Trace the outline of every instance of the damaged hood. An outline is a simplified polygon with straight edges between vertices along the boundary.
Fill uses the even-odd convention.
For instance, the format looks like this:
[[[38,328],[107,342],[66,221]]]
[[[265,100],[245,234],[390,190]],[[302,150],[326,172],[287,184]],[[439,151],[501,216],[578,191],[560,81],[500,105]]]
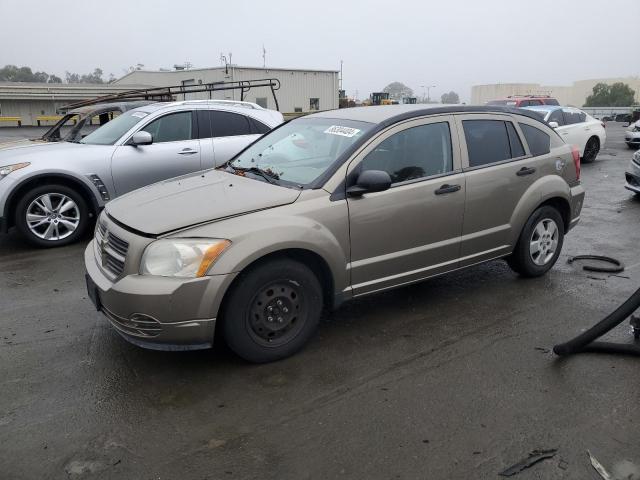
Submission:
[[[146,234],[158,235],[208,222],[292,203],[299,197],[300,191],[220,171],[210,170],[163,181],[131,192],[108,203],[105,209],[110,217],[127,227]]]

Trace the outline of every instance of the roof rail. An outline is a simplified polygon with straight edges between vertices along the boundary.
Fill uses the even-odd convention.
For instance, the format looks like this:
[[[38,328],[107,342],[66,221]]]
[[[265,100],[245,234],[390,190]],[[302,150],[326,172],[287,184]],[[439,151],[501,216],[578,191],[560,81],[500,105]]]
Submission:
[[[511,95],[506,97],[509,98],[553,98],[549,95],[535,94],[528,94],[524,95],[516,94],[517,95]]]
[[[203,100],[187,100],[175,102],[178,103],[187,105],[192,104],[221,105],[233,106],[254,109],[265,109],[257,104],[252,102],[232,100],[214,99],[205,99]]]
[[[182,85],[136,89],[77,102],[62,107],[61,110],[67,110],[75,108],[107,102],[139,100],[152,100],[164,102],[175,101],[175,95],[184,95],[192,93],[205,92],[209,92],[210,99],[214,100],[211,96],[214,91],[240,90],[240,102],[244,102],[244,96],[251,88],[266,87],[270,88],[275,104],[276,110],[280,110],[275,91],[280,89],[280,81],[275,78],[247,80],[225,82],[217,82],[205,84],[193,85]]]

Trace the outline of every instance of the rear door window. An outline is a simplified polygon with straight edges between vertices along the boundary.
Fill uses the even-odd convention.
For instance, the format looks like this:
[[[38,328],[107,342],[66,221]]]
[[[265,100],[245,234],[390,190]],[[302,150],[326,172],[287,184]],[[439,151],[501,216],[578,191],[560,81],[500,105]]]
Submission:
[[[550,137],[548,134],[537,128],[526,124],[520,123],[520,127],[524,135],[532,156],[537,156],[550,153]]]
[[[496,120],[462,120],[467,147],[470,168],[478,167],[519,157],[524,155],[524,150],[516,132],[511,122]]]
[[[578,117],[573,111],[569,110],[563,110],[563,116],[565,124],[566,125],[571,125],[577,123],[579,123],[579,119]]]
[[[521,141],[512,122],[505,122],[507,129],[508,133],[511,152],[511,158],[516,158],[524,156],[525,152]]]
[[[213,136],[218,137],[236,136],[243,135],[248,135],[252,134],[252,128],[247,117],[243,115],[225,111],[211,110],[209,112]]]

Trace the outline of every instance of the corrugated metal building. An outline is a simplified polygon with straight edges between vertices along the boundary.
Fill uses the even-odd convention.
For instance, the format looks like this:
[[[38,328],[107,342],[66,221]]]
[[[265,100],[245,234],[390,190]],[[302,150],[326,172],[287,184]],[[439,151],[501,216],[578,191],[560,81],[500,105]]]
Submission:
[[[283,68],[260,68],[231,65],[220,67],[167,71],[153,71],[137,70],[129,73],[117,80],[114,84],[141,84],[157,86],[186,85],[194,85],[226,81],[238,81],[275,78],[281,82],[281,88],[276,92],[281,113],[338,109],[338,70],[310,70]],[[276,109],[270,90],[266,88],[257,88],[246,93],[245,100],[257,103],[266,108]],[[213,98],[240,100],[240,90],[214,92]],[[209,93],[190,93],[187,99],[209,99]]]
[[[511,83],[480,85],[473,86],[471,93],[471,104],[483,104],[490,100],[504,98],[511,95],[549,95],[558,99],[559,103],[563,105],[569,105],[579,107],[583,106],[588,96],[591,95],[593,88],[597,83],[604,83],[610,85],[614,83],[621,82],[629,85],[636,93],[635,97],[636,102],[640,103],[640,77],[623,77],[619,78],[594,79],[577,81],[568,86],[547,86],[534,83]]]
[[[72,102],[94,98],[98,96],[111,94],[142,87],[141,85],[107,84],[62,84],[15,82],[0,82],[0,126],[16,125],[17,121],[5,119],[19,118],[23,125],[36,125],[39,117],[54,117],[59,113],[58,109]],[[43,120],[42,123],[51,124],[55,120]]]

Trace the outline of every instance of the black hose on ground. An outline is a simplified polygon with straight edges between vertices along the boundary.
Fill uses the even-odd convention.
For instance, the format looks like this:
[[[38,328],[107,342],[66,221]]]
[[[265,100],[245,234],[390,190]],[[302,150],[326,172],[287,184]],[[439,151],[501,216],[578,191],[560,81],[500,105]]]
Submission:
[[[640,345],[626,344],[619,344],[604,342],[595,342],[593,341],[605,334],[624,321],[634,313],[636,309],[640,308],[640,287],[626,301],[610,314],[591,328],[573,339],[553,347],[554,353],[561,356],[582,352],[615,353],[634,355],[640,355]]]

